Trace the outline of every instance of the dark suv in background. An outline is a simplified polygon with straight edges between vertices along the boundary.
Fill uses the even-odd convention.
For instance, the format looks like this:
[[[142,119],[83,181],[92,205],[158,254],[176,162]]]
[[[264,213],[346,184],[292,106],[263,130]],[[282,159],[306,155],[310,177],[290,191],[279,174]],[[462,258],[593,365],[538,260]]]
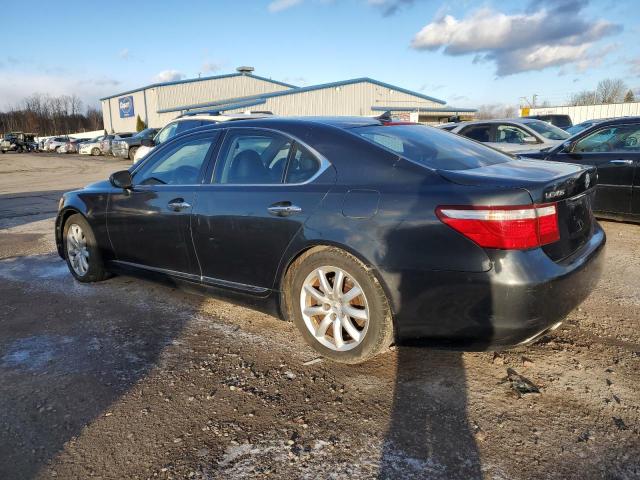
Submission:
[[[132,137],[136,133],[120,133],[114,134],[106,135],[101,143],[101,150],[104,155],[108,155],[112,154],[112,150],[113,142],[126,138]]]
[[[573,126],[573,124],[570,116],[565,114],[549,114],[545,115],[539,115],[529,116],[526,118],[536,119],[547,122],[562,129],[566,129]]]
[[[111,146],[111,151],[114,156],[127,159],[133,160],[136,152],[141,145],[143,140],[152,140],[157,133],[159,129],[153,128],[148,128],[143,130],[132,136],[113,140]]]

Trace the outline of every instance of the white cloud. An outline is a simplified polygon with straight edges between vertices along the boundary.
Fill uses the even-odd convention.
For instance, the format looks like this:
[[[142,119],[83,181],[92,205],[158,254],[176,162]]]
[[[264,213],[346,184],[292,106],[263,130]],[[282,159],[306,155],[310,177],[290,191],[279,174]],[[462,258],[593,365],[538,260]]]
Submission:
[[[581,17],[581,10],[586,2],[567,0],[557,0],[556,3],[540,2],[539,9],[519,14],[506,14],[487,8],[482,8],[459,20],[450,14],[438,17],[421,29],[414,37],[411,44],[412,48],[419,50],[441,50],[449,56],[474,54],[474,62],[491,61],[495,62],[499,76],[569,64],[583,68],[591,63],[590,49],[595,42],[609,35],[619,32],[622,27],[603,20],[589,21]],[[550,9],[545,6],[552,5]]]
[[[154,81],[159,83],[175,81],[181,80],[187,77],[182,73],[176,70],[164,70],[159,73],[154,77]]]
[[[268,10],[273,13],[274,13],[289,9],[302,3],[303,0],[273,0],[268,6]]]
[[[203,73],[214,73],[220,71],[222,68],[222,64],[214,62],[209,61],[205,61],[202,65],[201,69]]]
[[[119,57],[124,60],[129,60],[130,56],[130,53],[128,48],[123,48],[118,54]]]

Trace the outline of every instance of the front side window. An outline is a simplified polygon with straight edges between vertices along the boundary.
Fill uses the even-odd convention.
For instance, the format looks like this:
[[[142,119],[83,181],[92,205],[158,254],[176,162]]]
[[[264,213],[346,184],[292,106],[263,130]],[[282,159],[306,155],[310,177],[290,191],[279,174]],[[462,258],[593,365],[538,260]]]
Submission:
[[[185,131],[201,126],[201,121],[197,120],[187,120],[183,121],[177,122],[177,127],[175,133],[175,135],[179,134]]]
[[[484,143],[491,141],[491,125],[472,125],[462,130],[460,133],[464,136],[473,140]]]
[[[201,170],[215,138],[210,137],[191,140],[177,145],[162,152],[152,159],[150,164],[134,174],[134,183],[138,185],[192,185],[198,183]]]
[[[585,137],[576,143],[573,152],[579,153],[600,152],[617,152],[621,153],[630,152],[640,152],[640,125],[621,125],[619,126],[603,128]]]
[[[276,184],[282,182],[282,178],[291,147],[291,141],[278,133],[248,130],[230,130],[226,137],[217,162],[213,182],[223,184]]]
[[[531,136],[523,130],[515,126],[511,125],[498,125],[496,131],[496,143],[525,144],[525,138]]]
[[[478,144],[458,135],[454,135],[436,128],[419,125],[385,125],[352,128],[350,131],[394,153],[430,168],[452,170],[463,170],[511,161],[510,157],[493,149]]]
[[[537,120],[533,120],[526,123],[527,126],[539,134],[543,137],[547,139],[554,140],[565,140],[570,137],[570,134],[563,130],[553,125],[543,121]]]

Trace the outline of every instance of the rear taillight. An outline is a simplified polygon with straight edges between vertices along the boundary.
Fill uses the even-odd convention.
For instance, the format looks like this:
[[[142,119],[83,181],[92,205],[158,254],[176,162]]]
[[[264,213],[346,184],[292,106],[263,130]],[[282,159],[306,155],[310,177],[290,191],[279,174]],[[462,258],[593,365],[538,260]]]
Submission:
[[[439,206],[436,210],[436,214],[440,220],[476,243],[482,247],[501,249],[526,249],[538,247],[558,241],[560,237],[558,225],[557,209],[555,204],[495,207],[471,206]]]

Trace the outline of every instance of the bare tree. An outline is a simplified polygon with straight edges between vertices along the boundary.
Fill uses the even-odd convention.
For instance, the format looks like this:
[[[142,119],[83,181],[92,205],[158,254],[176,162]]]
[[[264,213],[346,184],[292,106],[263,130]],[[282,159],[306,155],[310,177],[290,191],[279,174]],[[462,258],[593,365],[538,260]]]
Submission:
[[[596,92],[599,103],[605,104],[610,103],[618,103],[622,101],[626,92],[628,91],[628,87],[622,79],[604,79],[597,84]]]
[[[584,90],[586,91],[579,92],[571,95],[568,102],[570,106],[592,105],[598,103],[598,99],[597,95],[595,91],[590,91]]]

